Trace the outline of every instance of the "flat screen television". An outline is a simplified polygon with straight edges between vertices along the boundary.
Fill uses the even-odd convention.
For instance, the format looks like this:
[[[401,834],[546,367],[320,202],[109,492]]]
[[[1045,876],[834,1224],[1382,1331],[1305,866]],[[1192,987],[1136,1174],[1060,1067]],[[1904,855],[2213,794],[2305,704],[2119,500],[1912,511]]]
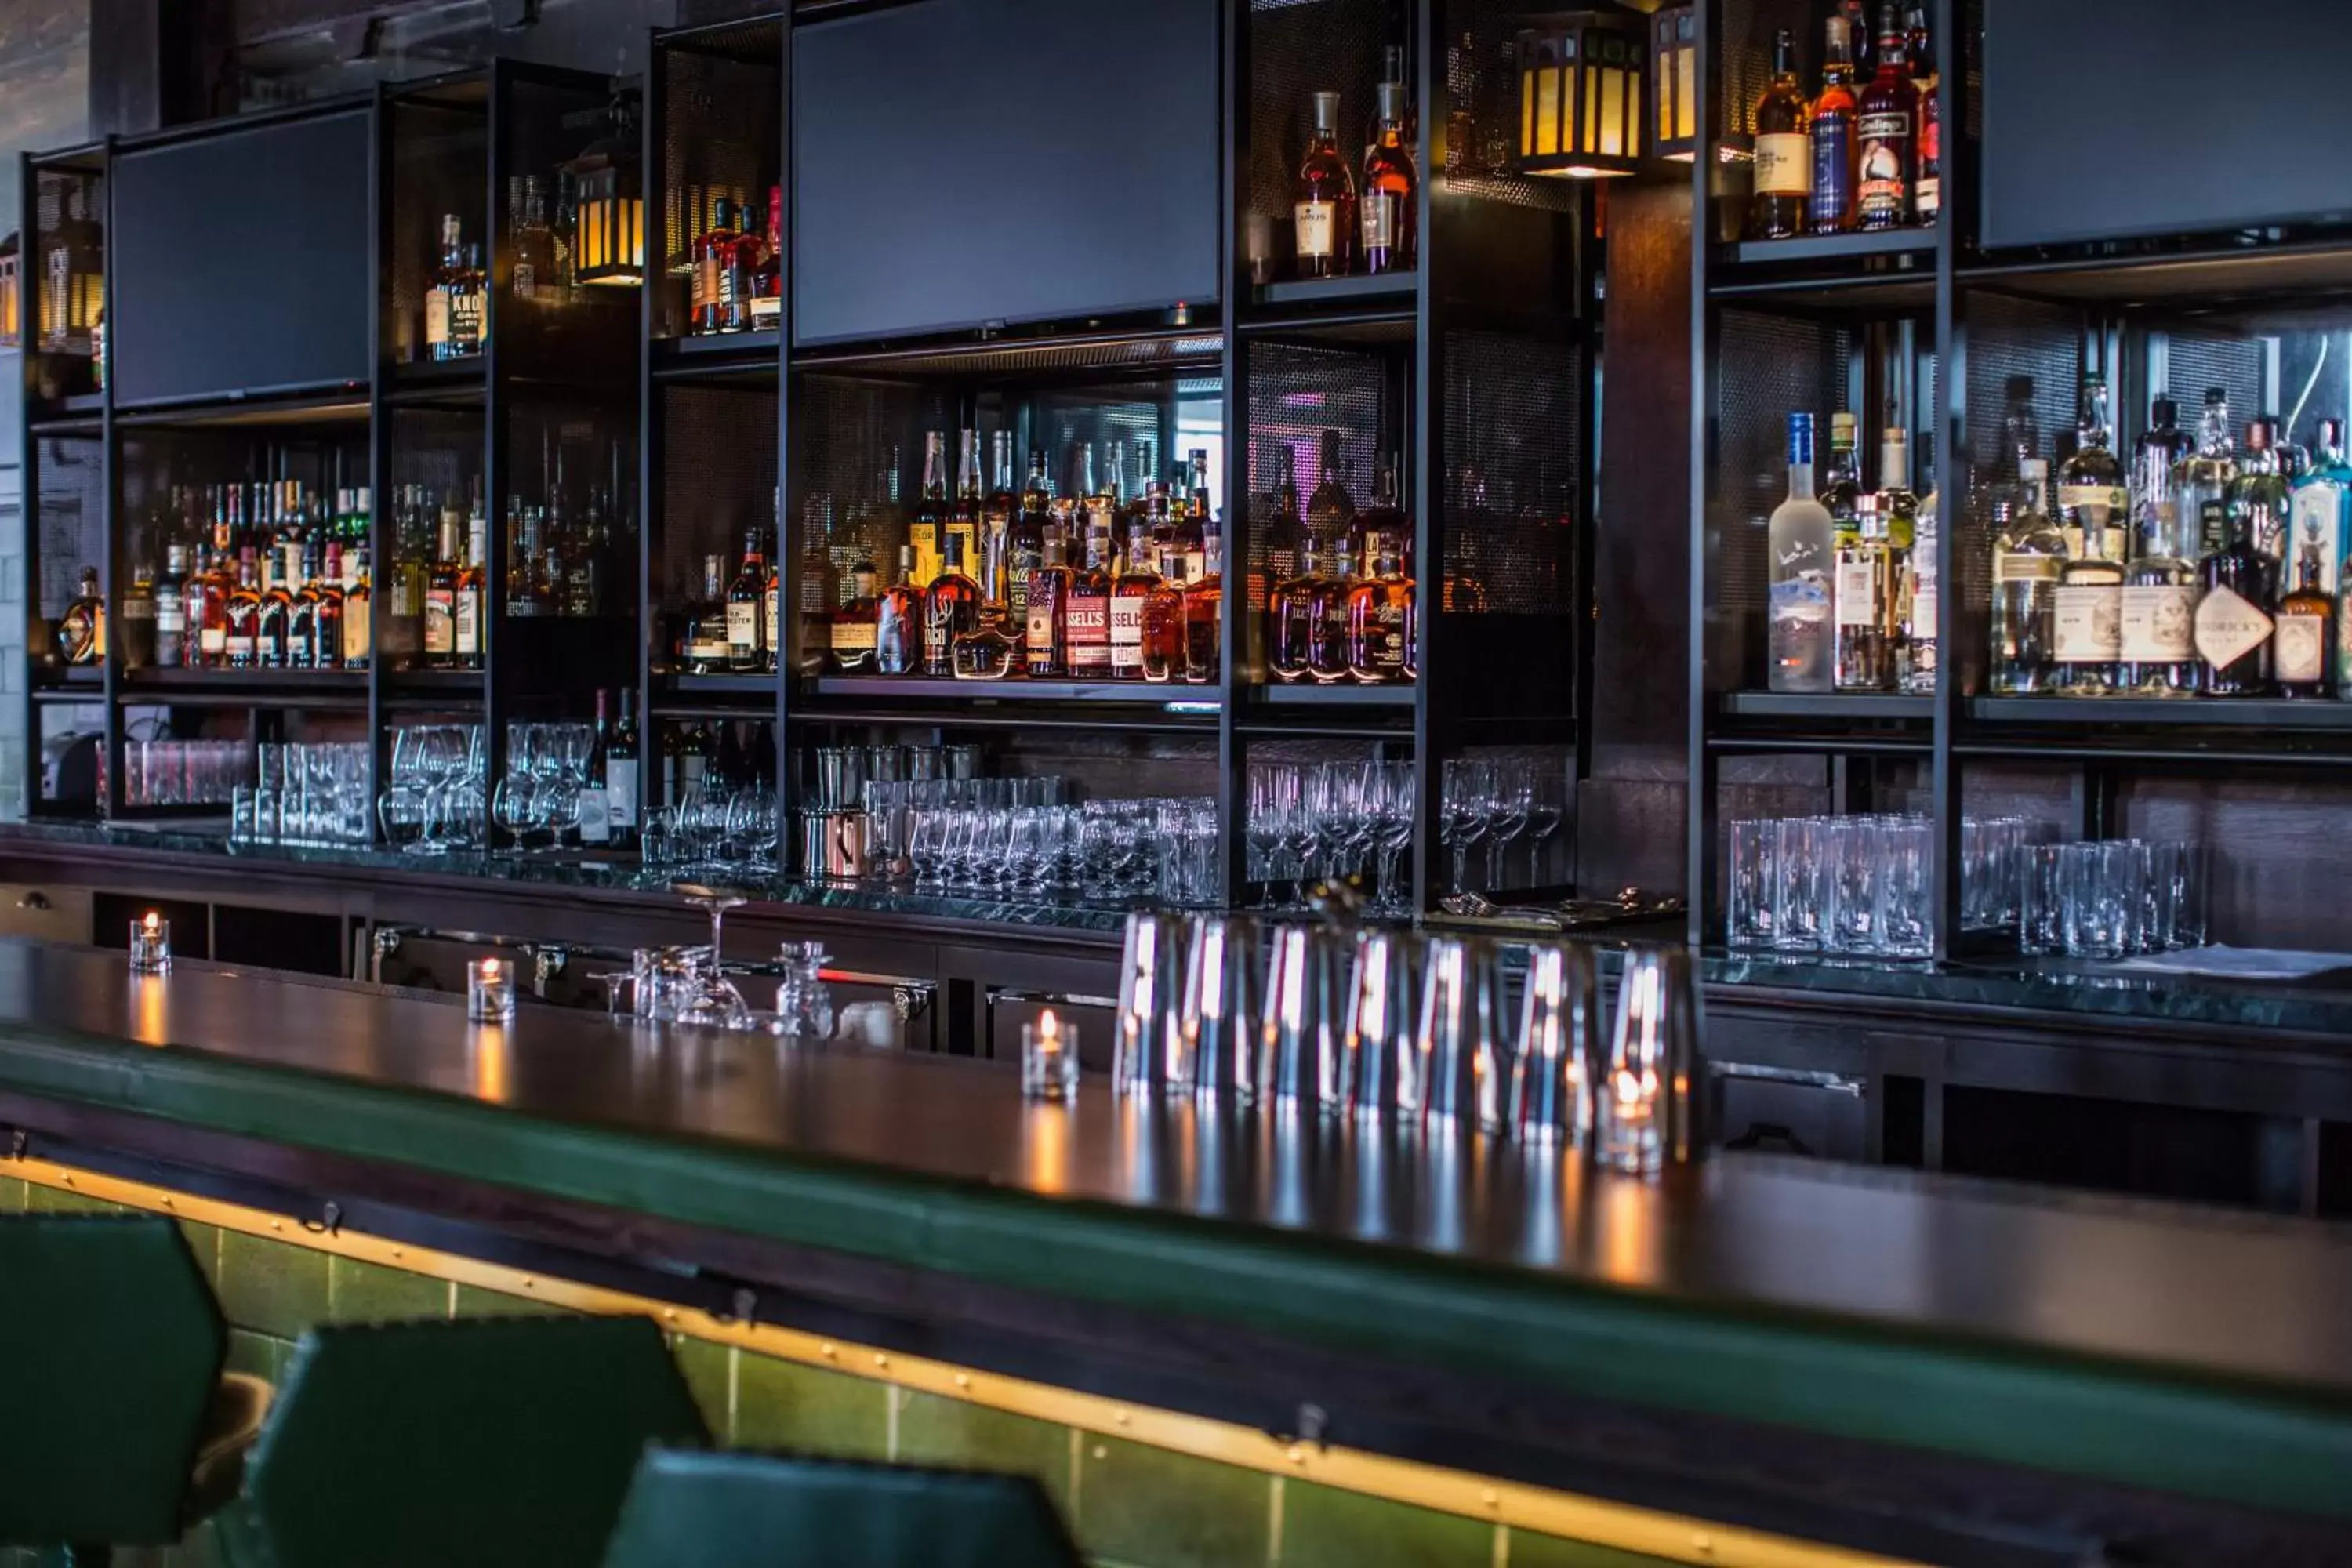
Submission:
[[[1219,291],[1221,164],[1219,0],[919,0],[805,26],[794,32],[792,91],[793,340],[802,346],[1139,312],[1214,300]]]

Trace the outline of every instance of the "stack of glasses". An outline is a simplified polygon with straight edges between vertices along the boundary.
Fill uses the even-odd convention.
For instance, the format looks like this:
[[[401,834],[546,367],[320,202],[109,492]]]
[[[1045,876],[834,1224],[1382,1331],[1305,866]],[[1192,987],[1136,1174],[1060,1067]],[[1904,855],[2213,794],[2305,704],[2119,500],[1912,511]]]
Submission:
[[[516,849],[572,847],[581,843],[583,801],[595,745],[595,726],[583,722],[538,723],[510,722],[507,728],[508,742],[505,772],[491,799],[492,822]]]
[[[482,724],[404,725],[393,731],[391,770],[376,807],[386,842],[408,853],[430,856],[481,847],[485,837],[487,750]]]
[[[722,878],[744,875],[765,878],[777,872],[780,822],[778,802],[772,791],[752,784],[729,789],[707,775],[705,783],[691,789],[672,806],[649,812],[641,828],[642,862],[646,868]]]
[[[2104,960],[2206,944],[2207,854],[2204,846],[2189,842],[2123,839],[2024,846],[2017,859],[2019,947],[2025,952]]]
[[[367,784],[369,749],[364,742],[300,744],[263,743],[257,748],[256,783],[233,786],[230,842],[242,845],[326,846],[366,843],[370,831]]]
[[[1098,801],[1067,805],[1064,780],[1040,779],[957,781],[866,786],[871,876],[878,882],[911,881],[917,889],[996,891],[1038,899],[1055,896],[1114,901],[1154,894],[1169,903],[1196,905],[1218,902],[1216,811],[1213,798],[1195,797]]]
[[[178,740],[163,739],[126,742],[125,804],[136,806],[213,805],[233,803],[233,790],[252,781],[251,756],[244,741]]]
[[[1292,882],[1291,908],[1304,907],[1304,890],[1310,881],[1360,875],[1377,859],[1379,893],[1368,909],[1381,914],[1410,912],[1397,870],[1402,854],[1411,842],[1414,820],[1415,782],[1412,763],[1368,761],[1325,763],[1255,763],[1248,770],[1244,836],[1250,854],[1249,876],[1264,887],[1259,909],[1274,909],[1274,882]]]

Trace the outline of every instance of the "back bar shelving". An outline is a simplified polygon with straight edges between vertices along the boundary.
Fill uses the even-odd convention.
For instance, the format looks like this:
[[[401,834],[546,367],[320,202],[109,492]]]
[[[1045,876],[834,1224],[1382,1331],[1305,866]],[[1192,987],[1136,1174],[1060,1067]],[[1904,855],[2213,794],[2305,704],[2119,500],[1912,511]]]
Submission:
[[[1979,173],[1969,127],[1979,123],[1981,0],[1941,0],[1932,16],[1941,71],[1945,200],[1939,225],[1884,234],[1742,242],[1729,197],[1711,191],[1704,162],[1693,183],[1701,237],[1694,263],[1694,452],[1690,936],[1696,942],[1723,941],[1724,822],[1732,816],[1900,808],[1932,810],[1938,824],[1939,958],[2000,948],[2006,936],[1959,930],[1958,844],[1964,815],[2021,811],[2070,837],[2189,836],[2221,844],[2237,886],[2219,889],[2216,939],[2329,946],[2346,936],[2304,892],[2255,897],[2254,883],[2285,868],[2275,824],[2335,809],[2341,767],[2352,754],[2352,702],[1994,696],[1986,686],[1992,489],[2011,474],[2000,433],[2011,389],[2031,380],[2030,409],[2044,457],[2074,424],[2078,386],[2086,369],[2105,374],[2114,412],[2113,448],[2126,459],[2156,395],[2174,396],[2189,421],[2205,386],[2226,387],[2238,436],[2253,414],[2290,415],[2325,334],[2352,349],[2352,235],[2303,219],[2261,233],[2165,237],[1998,253],[1978,246]],[[1908,323],[1915,489],[1923,433],[1930,434],[1940,502],[1938,676],[1934,695],[1793,696],[1762,690],[1762,522],[1782,493],[1781,418],[1789,409],[1856,409],[1868,479],[1876,405],[1901,358],[1871,334]],[[1772,27],[1819,28],[1815,8],[1773,0],[1701,0],[1703,148],[1738,141],[1764,83]],[[2295,434],[2344,411],[2340,375],[2305,403]],[[1820,40],[1798,34],[1810,89]]]

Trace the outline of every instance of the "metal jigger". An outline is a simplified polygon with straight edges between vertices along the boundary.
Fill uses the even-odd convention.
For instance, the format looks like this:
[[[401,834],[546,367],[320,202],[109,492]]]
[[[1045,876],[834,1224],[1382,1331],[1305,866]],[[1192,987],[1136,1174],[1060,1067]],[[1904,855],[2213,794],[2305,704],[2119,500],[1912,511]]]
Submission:
[[[1670,1166],[1692,1163],[1703,1156],[1700,1008],[1689,955],[1685,950],[1659,948],[1630,951],[1622,977],[1605,1077],[1598,1086],[1599,1156],[1606,1166],[1630,1173],[1654,1177]]]
[[[1597,970],[1589,950],[1580,946],[1538,945],[1532,948],[1525,983],[1517,1052],[1512,1065],[1510,1111],[1514,1134],[1526,1144],[1588,1148],[1593,1131],[1593,1087],[1603,1062]]]
[[[1273,940],[1258,1064],[1260,1095],[1283,1109],[1336,1111],[1342,1099],[1340,1035],[1344,1020],[1345,939],[1316,926],[1293,923],[1278,928]]]
[[[1180,1037],[1183,922],[1178,916],[1139,911],[1128,916],[1124,932],[1119,997],[1114,1037],[1113,1086],[1116,1093],[1153,1092],[1166,1082],[1172,1043]]]
[[[1359,1120],[1380,1120],[1398,1114],[1410,1077],[1409,1060],[1414,1048],[1417,1015],[1414,984],[1420,958],[1418,940],[1404,931],[1365,931],[1357,941],[1342,1031],[1342,1079],[1348,1109]]]
[[[1244,915],[1213,914],[1194,917],[1189,922],[1177,1043],[1169,1065],[1170,1088],[1213,1097],[1246,1100],[1255,1095],[1260,1035],[1257,922]]]
[[[1418,1028],[1410,1062],[1410,1078],[1400,1108],[1433,1126],[1466,1125],[1481,1131],[1498,1132],[1504,1128],[1505,1066],[1507,1051],[1505,986],[1496,947],[1481,938],[1443,937],[1428,942]]]

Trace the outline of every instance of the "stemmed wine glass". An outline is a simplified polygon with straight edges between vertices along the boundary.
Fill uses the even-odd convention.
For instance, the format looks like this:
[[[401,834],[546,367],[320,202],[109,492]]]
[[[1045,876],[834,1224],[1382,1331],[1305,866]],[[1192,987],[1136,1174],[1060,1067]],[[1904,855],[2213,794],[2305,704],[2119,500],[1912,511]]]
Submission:
[[[723,974],[722,921],[725,911],[749,901],[741,894],[691,885],[680,885],[688,905],[708,909],[712,924],[709,963],[701,969],[699,984],[676,1015],[677,1023],[743,1031],[751,1027],[751,1009],[739,990]]]
[[[1559,758],[1554,754],[1530,769],[1527,835],[1530,847],[1530,886],[1541,886],[1545,845],[1560,828],[1565,818],[1567,778]]]
[[[1488,786],[1485,800],[1487,887],[1490,892],[1502,889],[1502,865],[1507,845],[1526,829],[1530,809],[1532,781],[1525,762],[1514,759],[1496,762],[1487,771]]]
[[[1409,913],[1410,905],[1398,883],[1400,858],[1412,840],[1415,821],[1416,774],[1412,763],[1373,763],[1379,782],[1378,793],[1371,803],[1377,845],[1380,852],[1379,879],[1380,883],[1379,908],[1387,914]]]
[[[1256,909],[1268,911],[1276,908],[1273,885],[1276,876],[1276,858],[1285,837],[1286,816],[1295,802],[1297,777],[1295,770],[1282,765],[1262,763],[1250,768],[1247,779],[1247,802],[1244,827],[1245,841],[1255,856],[1262,891]]]
[[[1453,852],[1452,892],[1458,894],[1465,890],[1469,850],[1486,828],[1486,800],[1493,764],[1477,759],[1452,758],[1444,763],[1440,807],[1440,838]]]
[[[413,849],[418,854],[447,854],[459,841],[450,833],[455,825],[452,797],[467,763],[467,751],[463,733],[456,726],[434,725],[418,727],[414,761],[425,784],[426,829]]]

